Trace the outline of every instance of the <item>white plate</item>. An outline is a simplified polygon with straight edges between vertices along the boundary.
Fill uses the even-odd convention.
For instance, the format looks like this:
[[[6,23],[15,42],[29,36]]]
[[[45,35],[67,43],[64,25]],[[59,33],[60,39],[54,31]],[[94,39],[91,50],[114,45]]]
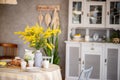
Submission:
[[[24,70],[30,72],[36,72],[40,70],[40,68],[38,67],[28,67]]]
[[[5,62],[9,62],[13,60],[11,59],[1,59],[0,61]]]

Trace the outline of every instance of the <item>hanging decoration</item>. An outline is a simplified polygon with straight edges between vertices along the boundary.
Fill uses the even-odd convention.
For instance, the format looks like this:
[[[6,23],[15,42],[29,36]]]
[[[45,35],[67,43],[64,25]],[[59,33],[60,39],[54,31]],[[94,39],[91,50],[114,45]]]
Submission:
[[[43,18],[43,14],[42,16],[41,11],[38,17],[40,26],[41,24],[42,26]]]
[[[39,24],[42,25],[41,23],[43,22],[43,16],[41,12],[43,11],[47,11],[47,13],[44,18],[45,21],[44,21],[48,28],[48,26],[54,26],[52,27],[55,28],[59,25],[59,18],[58,11],[60,10],[60,6],[58,5],[53,5],[49,6],[43,5],[39,5],[38,4],[37,9],[40,13],[38,17],[39,21]],[[53,16],[52,18],[52,15],[48,12],[50,11],[54,11]],[[50,25],[50,24],[51,24],[52,25]]]
[[[48,6],[44,5],[38,5],[37,8],[38,11],[51,11],[56,9],[58,12],[60,10],[60,6],[58,5],[48,5],[50,6],[46,5]]]
[[[54,29],[55,29],[60,25],[59,22],[59,16],[56,8],[54,11],[53,17],[53,21],[52,19],[51,26],[52,24]]]
[[[45,22],[48,28],[49,24],[50,26],[51,20],[51,16],[48,12],[45,16]]]

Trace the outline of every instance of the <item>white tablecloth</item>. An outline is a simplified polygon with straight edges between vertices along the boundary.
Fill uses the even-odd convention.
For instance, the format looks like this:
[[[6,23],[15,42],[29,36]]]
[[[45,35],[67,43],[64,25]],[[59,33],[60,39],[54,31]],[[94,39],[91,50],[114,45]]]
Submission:
[[[62,80],[61,73],[61,71],[58,65],[52,65],[54,64],[50,65],[51,66],[47,69],[41,68],[37,71],[26,71],[22,70],[19,68],[0,68],[0,80]]]

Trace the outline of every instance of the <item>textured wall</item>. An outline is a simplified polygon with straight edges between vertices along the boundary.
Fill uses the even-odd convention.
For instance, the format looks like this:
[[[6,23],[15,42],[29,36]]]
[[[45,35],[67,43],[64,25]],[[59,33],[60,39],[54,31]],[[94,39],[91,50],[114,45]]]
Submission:
[[[18,5],[0,5],[0,42],[6,42],[17,43],[19,47],[19,56],[22,57],[23,57],[24,53],[24,49],[27,48],[27,45],[24,45],[22,40],[17,37],[19,36],[12,34],[16,31],[20,31],[25,29],[26,24],[33,25],[39,20],[37,20],[38,12],[36,11],[36,7],[38,4],[51,5],[56,5],[56,4],[60,5],[61,8],[60,13],[60,21],[61,25],[62,33],[60,36],[59,43],[59,51],[61,59],[61,63],[60,63],[62,70],[63,76],[64,78],[64,71],[65,65],[64,67],[65,61],[65,44],[64,42],[67,38],[67,32],[68,16],[68,0],[18,0]]]

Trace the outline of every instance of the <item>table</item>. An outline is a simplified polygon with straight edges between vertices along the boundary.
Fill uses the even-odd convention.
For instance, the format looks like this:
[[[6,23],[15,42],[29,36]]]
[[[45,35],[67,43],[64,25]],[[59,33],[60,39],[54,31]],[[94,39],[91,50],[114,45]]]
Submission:
[[[50,67],[48,69],[42,68],[41,68],[37,71],[26,71],[19,68],[8,68],[10,67],[6,68],[0,68],[0,80],[62,80],[60,67],[58,65],[50,64]]]

